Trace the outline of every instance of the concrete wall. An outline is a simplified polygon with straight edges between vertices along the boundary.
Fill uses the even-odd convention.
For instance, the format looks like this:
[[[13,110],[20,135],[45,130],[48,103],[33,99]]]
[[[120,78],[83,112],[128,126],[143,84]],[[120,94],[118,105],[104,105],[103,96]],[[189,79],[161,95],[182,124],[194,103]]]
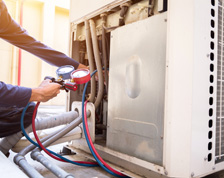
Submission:
[[[54,0],[23,0],[23,27],[28,31],[31,36],[55,49],[68,54],[69,50],[69,0],[58,1]],[[38,58],[22,50],[21,80],[21,86],[32,87],[36,87],[40,84],[44,77],[48,75],[56,77],[55,71],[57,68],[50,65],[44,62]],[[18,83],[18,48],[15,47],[0,39],[0,80],[10,84],[17,85]],[[12,17],[19,23],[20,9],[22,0],[4,0]],[[65,105],[65,93],[66,92],[62,91],[57,98],[43,104],[47,105]]]

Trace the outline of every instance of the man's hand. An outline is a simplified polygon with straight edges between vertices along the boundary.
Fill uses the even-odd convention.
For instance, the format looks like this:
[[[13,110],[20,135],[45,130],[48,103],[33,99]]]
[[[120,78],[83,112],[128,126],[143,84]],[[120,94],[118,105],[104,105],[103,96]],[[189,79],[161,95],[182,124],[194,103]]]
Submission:
[[[40,84],[38,88],[32,88],[32,91],[30,101],[31,103],[31,101],[46,102],[54,97],[56,97],[60,92],[61,85],[56,83],[52,83],[52,81],[48,79],[46,80],[45,80]]]
[[[89,71],[89,67],[84,65],[80,63],[77,69],[88,69]]]

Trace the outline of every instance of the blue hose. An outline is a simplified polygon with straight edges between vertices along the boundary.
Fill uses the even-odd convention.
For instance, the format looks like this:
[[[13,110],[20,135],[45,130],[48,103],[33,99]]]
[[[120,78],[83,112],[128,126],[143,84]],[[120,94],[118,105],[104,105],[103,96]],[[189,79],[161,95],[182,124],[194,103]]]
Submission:
[[[86,140],[90,150],[93,156],[99,165],[107,172],[114,176],[122,178],[126,178],[129,176],[122,176],[118,175],[110,170],[102,164],[100,160],[98,159],[91,146],[86,132],[86,127],[84,123],[85,123],[84,120],[84,108],[85,96],[87,88],[89,82],[88,81],[85,85],[83,92],[82,99],[82,113],[83,127]],[[91,78],[97,71],[96,69],[91,75]]]
[[[24,119],[25,113],[30,104],[29,102],[25,108],[24,108],[21,116],[21,120],[20,125],[21,125],[21,129],[24,135],[32,144],[41,149],[41,148],[38,143],[34,142],[28,135],[25,130],[24,125]],[[46,150],[48,151],[52,154],[67,162],[77,165],[82,166],[91,167],[95,167],[100,165],[84,164],[75,162],[68,159],[48,149]]]
[[[107,172],[114,176],[122,178],[127,178],[130,176],[124,176],[118,175],[110,170],[102,164],[100,160],[98,159],[91,146],[89,140],[87,136],[85,123],[84,120],[84,108],[85,96],[87,88],[89,82],[88,81],[85,85],[83,92],[82,101],[82,114],[83,126],[84,132],[86,139],[87,143],[92,154],[95,159],[100,166]],[[21,129],[24,135],[27,139],[28,140],[37,147],[41,149],[38,143],[34,142],[28,135],[25,130],[24,125],[24,119],[25,113],[30,103],[28,103],[26,107],[23,110],[21,118]],[[66,158],[65,158],[58,154],[48,149],[47,150],[47,151],[63,160],[76,165],[90,167],[95,167],[99,165],[83,164],[74,162]],[[96,69],[91,75],[91,78],[97,71]]]

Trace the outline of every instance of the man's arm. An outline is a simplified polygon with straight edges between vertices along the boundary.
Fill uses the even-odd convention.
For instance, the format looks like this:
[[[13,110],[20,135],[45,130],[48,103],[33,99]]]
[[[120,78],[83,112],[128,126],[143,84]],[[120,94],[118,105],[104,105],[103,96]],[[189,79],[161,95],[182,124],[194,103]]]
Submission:
[[[0,106],[4,106],[6,107],[13,106],[22,107],[26,106],[29,101],[32,92],[31,88],[21,87],[15,86],[8,84],[6,84],[2,82],[0,82]]]
[[[85,66],[81,67],[78,62],[71,58],[66,55],[65,54],[55,50],[37,40],[29,35],[27,31],[24,29],[17,23],[13,20],[8,12],[7,8],[4,2],[0,0],[0,38],[1,38],[14,45],[29,52],[45,61],[50,64],[58,67],[64,65],[71,65],[75,67],[75,69],[80,68],[85,68]]]
[[[25,107],[28,103],[29,102],[34,101],[45,102],[56,96],[60,93],[60,87],[62,86],[56,83],[51,83],[51,81],[49,80],[45,80],[36,88],[30,88],[15,86],[1,82],[0,83],[0,106],[8,107],[10,106]]]

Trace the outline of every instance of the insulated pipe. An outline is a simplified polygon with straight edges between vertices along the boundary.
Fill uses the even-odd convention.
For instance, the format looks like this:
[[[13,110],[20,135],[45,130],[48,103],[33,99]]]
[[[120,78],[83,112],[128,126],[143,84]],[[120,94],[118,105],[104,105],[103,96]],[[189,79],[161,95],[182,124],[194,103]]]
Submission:
[[[56,165],[51,163],[47,158],[43,156],[40,152],[36,151],[37,152],[32,152],[31,154],[31,158],[39,162],[52,172],[53,174],[60,178],[73,178],[75,177],[71,174],[66,172],[62,169]]]
[[[24,156],[36,146],[29,146],[23,150],[18,154],[14,157],[14,162],[18,165],[25,171],[28,176],[37,178],[42,177],[33,167],[28,164]],[[46,137],[48,138],[43,138],[42,141],[44,141],[43,145],[49,145],[55,141],[59,138],[63,136],[77,126],[81,123],[82,119],[82,117],[79,117],[73,121],[64,128],[60,130],[55,133],[48,136]],[[40,152],[36,150],[40,150],[37,148],[31,153],[34,154],[34,152]],[[47,140],[48,139],[50,140]]]
[[[57,126],[66,124],[71,122],[76,118],[78,117],[78,113],[75,111],[69,111],[71,112],[67,112],[56,116],[54,116],[47,118],[41,118],[36,120],[38,121],[35,121],[36,126],[36,130],[41,130],[49,128],[52,128]]]
[[[90,28],[92,39],[94,55],[97,68],[99,81],[98,82],[99,84],[97,97],[95,103],[94,102],[95,108],[99,108],[98,107],[103,97],[104,83],[102,67],[101,62],[99,51],[98,45],[98,41],[97,37],[95,24],[93,20],[91,19],[89,20],[90,24]]]
[[[64,136],[60,138],[55,142],[51,145],[54,145],[66,142],[73,140],[79,139],[82,138],[82,131],[81,127],[77,127]],[[21,139],[11,150],[18,153],[19,152],[30,144],[30,142],[29,141],[25,139]],[[45,137],[44,138],[50,134],[48,133],[44,134],[39,137],[41,138]]]
[[[128,3],[124,3],[126,4],[121,5],[121,8],[119,22],[119,26],[121,26],[125,25],[125,23],[124,19],[130,5]]]
[[[40,173],[35,170],[37,169],[35,169],[30,165],[29,165],[24,156],[19,155],[15,158],[17,159],[13,161],[15,162],[16,160],[17,164],[18,165],[19,165],[29,177],[34,178],[44,178]]]
[[[8,154],[10,149],[14,146],[15,146],[18,141],[23,137],[22,131],[21,131],[17,133],[3,138],[0,142],[0,149],[2,153],[6,155]]]
[[[78,118],[78,113],[75,111],[70,111],[56,116],[52,116],[47,118],[40,118],[36,119],[36,129],[38,130],[42,130],[55,127],[61,125],[69,123],[75,119],[77,116]],[[20,132],[4,138],[0,141],[0,150],[6,155],[12,147],[14,147],[19,140],[23,137],[23,134],[21,130]],[[27,129],[26,127],[26,132],[29,133],[32,131],[32,126],[30,125]]]
[[[14,158],[14,162],[17,164],[16,159],[17,156],[24,156],[35,148],[36,146],[32,144],[30,144],[30,145],[26,147],[17,154]],[[57,133],[58,131],[55,132],[41,139],[41,142],[44,142],[45,141]]]
[[[36,146],[32,144],[31,144],[25,148],[17,154],[14,158],[14,163],[18,165],[28,176],[37,178],[41,178],[42,176],[31,166],[29,164],[26,160],[25,157],[26,154],[33,150]],[[57,133],[59,131],[54,132],[56,133],[52,133],[52,134],[47,136],[42,139],[41,138],[41,142],[45,141]]]
[[[82,116],[80,116],[78,117],[64,128],[51,137],[49,139],[42,143],[43,146],[46,147],[50,145],[54,142],[58,140],[58,139],[62,137],[76,127],[82,122]],[[32,151],[35,152],[37,150],[39,150],[39,148],[37,148]]]
[[[108,78],[107,67],[108,69],[107,64],[107,58],[106,43],[106,32],[105,28],[102,28],[102,51],[103,55],[104,71],[104,75],[106,86],[106,93],[108,93]],[[106,24],[106,14],[102,14],[101,16],[102,18],[103,26],[107,25]],[[92,78],[94,78],[93,76]]]
[[[50,145],[58,139],[62,137],[76,127],[82,122],[82,116],[80,116],[77,118],[69,124],[63,129],[61,130],[57,133],[51,137],[47,140],[42,143],[43,146],[46,147]],[[31,158],[34,159],[38,159],[34,156],[38,155],[39,152],[40,154],[40,150],[41,149],[38,148],[34,149],[31,153]],[[57,170],[57,168],[53,166],[53,164],[48,161],[48,169],[53,172],[57,172],[61,170]],[[87,114],[90,115],[90,113]]]
[[[93,53],[91,41],[91,37],[90,30],[89,21],[85,21],[85,28],[86,40],[86,44],[88,59],[89,63],[90,73],[92,73],[95,69],[94,62]],[[95,101],[96,89],[96,82],[94,77],[92,77],[91,80],[91,91],[89,99],[90,102],[94,102]]]

